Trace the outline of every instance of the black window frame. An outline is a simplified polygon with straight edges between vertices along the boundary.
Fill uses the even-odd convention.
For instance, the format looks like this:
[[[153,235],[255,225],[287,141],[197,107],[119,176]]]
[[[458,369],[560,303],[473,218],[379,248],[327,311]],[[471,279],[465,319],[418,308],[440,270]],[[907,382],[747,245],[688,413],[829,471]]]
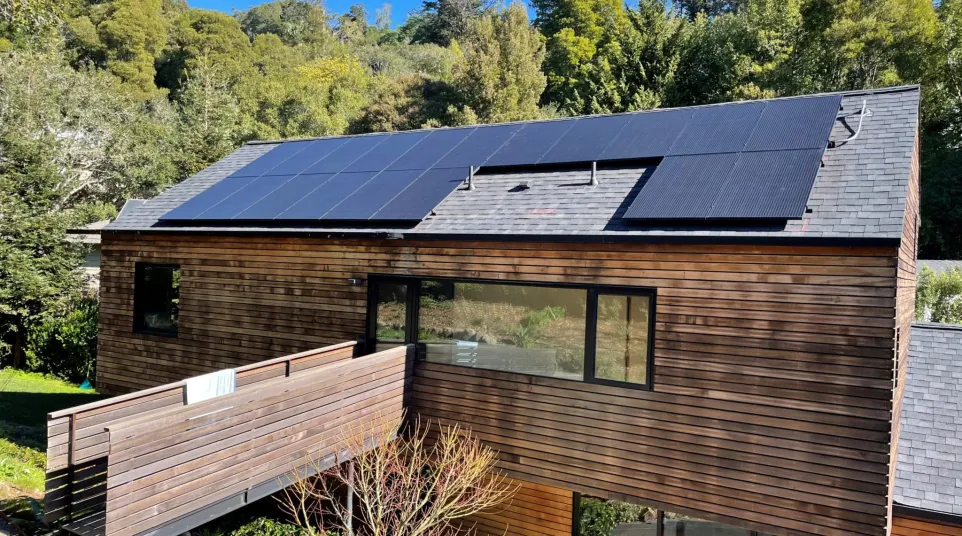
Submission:
[[[652,287],[634,287],[614,285],[506,280],[483,278],[466,278],[439,276],[412,276],[392,274],[368,274],[368,295],[365,342],[365,353],[373,353],[376,345],[377,301],[377,288],[380,283],[407,284],[405,327],[405,344],[415,344],[418,362],[425,360],[425,347],[417,342],[417,336],[420,332],[419,313],[422,281],[441,281],[457,283],[473,283],[553,288],[577,289],[586,291],[585,339],[584,348],[584,370],[582,380],[577,380],[509,371],[499,371],[518,375],[648,391],[653,390],[655,357],[655,334],[657,289]],[[645,383],[626,382],[595,377],[596,346],[598,295],[629,296],[645,296],[649,298],[648,346]],[[497,369],[479,369],[497,371]]]
[[[183,274],[179,264],[169,263],[137,262],[135,264],[133,327],[135,333],[176,338],[178,336],[179,324],[172,329],[160,329],[147,327],[144,323],[145,303],[146,297],[143,291],[145,272],[145,268],[168,268],[172,270],[181,271],[181,278]],[[177,317],[179,322],[179,305],[177,308]],[[178,288],[178,299],[180,293]]]

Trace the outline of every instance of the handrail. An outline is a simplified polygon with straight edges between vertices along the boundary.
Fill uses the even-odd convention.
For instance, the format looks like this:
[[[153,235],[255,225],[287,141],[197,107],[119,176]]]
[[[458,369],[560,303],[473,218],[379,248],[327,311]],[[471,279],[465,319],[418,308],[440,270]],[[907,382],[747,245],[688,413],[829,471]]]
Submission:
[[[113,397],[49,413],[47,419],[55,419],[106,407],[119,403],[134,400],[159,393],[184,388],[187,379]],[[235,368],[236,373],[247,372],[294,360],[311,355],[334,351],[344,348],[357,345],[359,341],[348,341],[295,354],[274,358]]]

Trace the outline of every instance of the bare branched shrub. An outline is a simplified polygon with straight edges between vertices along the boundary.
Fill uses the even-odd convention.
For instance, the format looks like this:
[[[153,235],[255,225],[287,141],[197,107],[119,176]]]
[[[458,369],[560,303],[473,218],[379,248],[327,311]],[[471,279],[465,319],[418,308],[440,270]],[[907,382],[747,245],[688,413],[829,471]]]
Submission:
[[[295,474],[294,483],[285,490],[282,506],[298,524],[312,534],[323,534],[325,530],[339,531],[345,536],[444,536],[472,533],[472,527],[462,527],[458,520],[482,511],[488,511],[508,501],[518,488],[495,468],[496,452],[485,446],[465,428],[415,421],[400,435],[403,416],[385,416],[366,423],[353,425],[344,431],[331,468],[331,456],[314,459],[312,465],[317,477],[306,478]],[[353,490],[354,509],[345,500],[350,486]]]

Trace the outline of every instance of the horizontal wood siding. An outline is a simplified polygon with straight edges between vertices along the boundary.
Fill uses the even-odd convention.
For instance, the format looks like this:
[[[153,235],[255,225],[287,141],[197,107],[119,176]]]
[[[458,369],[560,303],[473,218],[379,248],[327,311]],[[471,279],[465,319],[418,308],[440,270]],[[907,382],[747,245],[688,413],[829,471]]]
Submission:
[[[348,285],[347,279],[389,274],[637,286],[657,289],[654,390],[650,392],[429,364],[416,367],[413,409],[424,416],[466,423],[501,452],[502,467],[515,478],[596,495],[617,497],[775,534],[882,535],[886,529],[896,321],[897,248],[696,245],[562,244],[475,242],[431,242],[140,235],[105,235],[98,387],[125,390],[362,335],[365,328],[367,288]],[[132,334],[133,274],[135,261],[178,263],[182,266],[180,332],[176,338]]]
[[[517,480],[512,484],[517,486],[517,493],[509,502],[490,511],[481,513],[465,518],[463,528],[474,528],[476,536],[572,536],[573,493],[569,490]]]
[[[276,480],[305,465],[321,471],[335,464],[335,452],[343,448],[344,434],[351,430],[365,433],[397,421],[402,414],[406,364],[406,348],[402,347],[346,362],[315,368],[311,372],[274,382],[266,382],[241,391],[183,407],[150,413],[109,426],[110,446],[107,471],[106,536],[135,536],[256,486]]]
[[[926,519],[901,516],[895,515],[891,535],[894,536],[962,536],[962,524],[954,524]]]

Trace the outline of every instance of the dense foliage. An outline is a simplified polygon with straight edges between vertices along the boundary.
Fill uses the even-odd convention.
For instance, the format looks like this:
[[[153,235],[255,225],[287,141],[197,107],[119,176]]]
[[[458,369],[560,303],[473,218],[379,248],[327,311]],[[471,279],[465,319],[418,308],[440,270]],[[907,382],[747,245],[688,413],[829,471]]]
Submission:
[[[962,324],[962,269],[955,268],[940,272],[936,272],[927,266],[923,265],[918,277],[916,299],[916,319],[920,320],[944,323]]]
[[[231,14],[191,8],[184,0],[0,0],[0,265],[0,356],[22,346],[30,326],[66,313],[79,292],[80,249],[64,241],[64,229],[112,215],[126,198],[151,196],[221,158],[246,140],[328,135],[635,110],[731,100],[914,83],[923,83],[921,256],[939,258],[962,257],[962,70],[962,0],[646,0],[628,4],[613,0],[532,0],[533,22],[524,5],[467,0],[427,0],[397,28],[391,29],[389,5],[371,13],[361,4],[333,14],[318,0],[277,0]]]

